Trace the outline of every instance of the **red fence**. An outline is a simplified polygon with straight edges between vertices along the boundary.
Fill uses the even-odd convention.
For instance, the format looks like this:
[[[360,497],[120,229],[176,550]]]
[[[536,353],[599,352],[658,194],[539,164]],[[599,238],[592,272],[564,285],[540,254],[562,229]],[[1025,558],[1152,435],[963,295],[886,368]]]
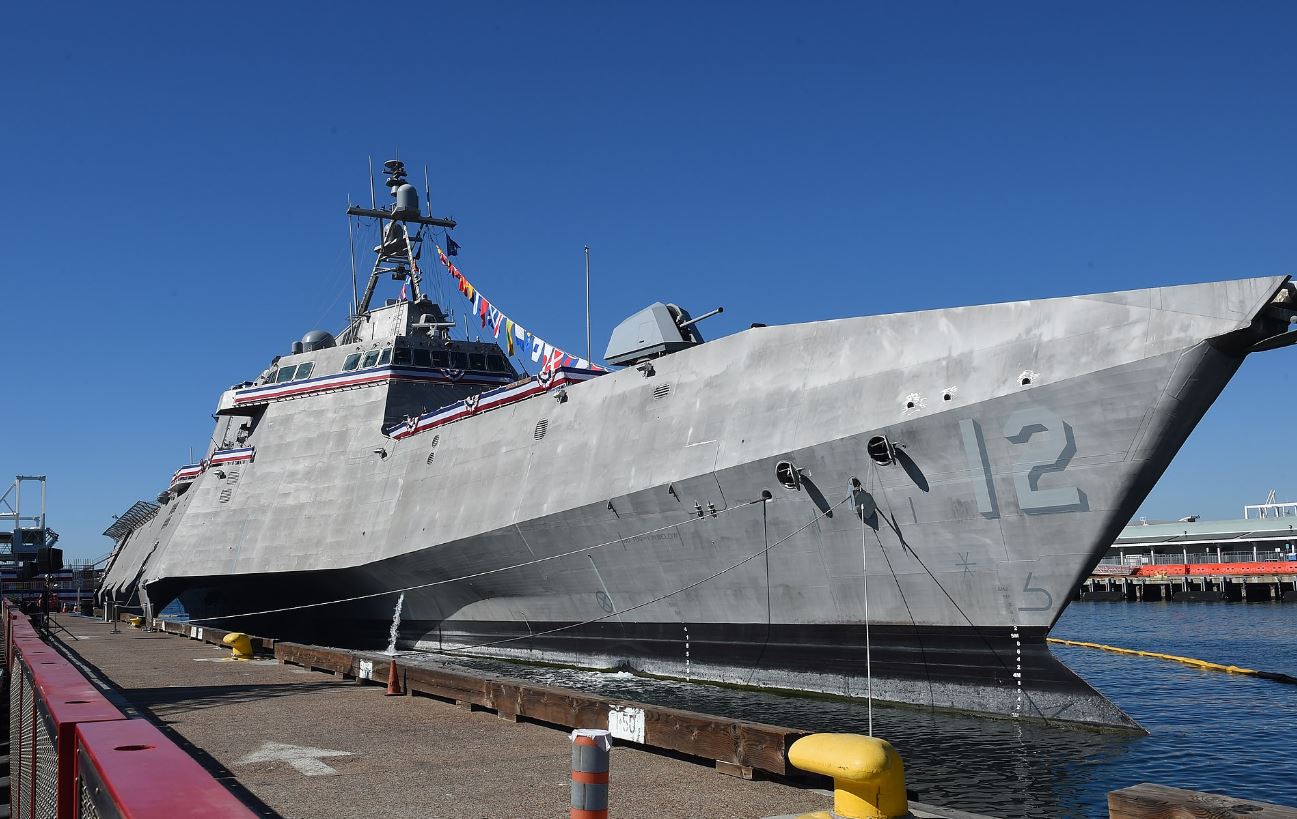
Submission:
[[[1297,574],[1297,563],[1268,561],[1264,562],[1205,563],[1148,564],[1137,566],[1131,575],[1140,577],[1167,576],[1241,576],[1270,575],[1288,575]]]
[[[91,684],[72,663],[40,639],[30,620],[4,601],[2,639],[9,707],[11,817],[26,819],[171,819],[178,817],[251,817],[256,816],[179,747],[146,720],[128,719]]]

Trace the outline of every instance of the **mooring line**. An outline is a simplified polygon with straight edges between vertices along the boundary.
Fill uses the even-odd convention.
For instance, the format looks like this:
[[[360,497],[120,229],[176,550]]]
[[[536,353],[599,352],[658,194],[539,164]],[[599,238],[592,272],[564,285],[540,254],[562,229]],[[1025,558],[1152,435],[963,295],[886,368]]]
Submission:
[[[641,603],[582,622],[573,623],[547,630],[464,647],[442,648],[442,654],[462,653],[520,640],[526,640],[589,625],[647,607],[666,599],[698,587],[765,554],[805,531],[825,517],[831,515],[832,511],[852,499],[848,496],[822,512],[801,528],[778,541],[742,559],[691,584]],[[770,502],[765,498],[729,508],[739,508],[756,503]]]
[[[1297,685],[1297,678],[1283,673],[1263,671],[1231,665],[1220,664],[1183,656],[1117,647],[1105,644],[1048,637],[1046,642],[1069,646],[1096,649],[1125,655],[1147,657],[1171,661],[1207,670],[1212,670],[1247,676],[1253,676],[1278,682]]]
[[[185,622],[198,623],[287,612],[370,599],[474,579],[588,552],[705,520],[706,516],[699,515],[633,535],[523,562],[430,582],[336,599],[309,603],[266,610],[190,619]],[[710,514],[714,518],[756,503],[763,503],[765,498],[733,505]]]

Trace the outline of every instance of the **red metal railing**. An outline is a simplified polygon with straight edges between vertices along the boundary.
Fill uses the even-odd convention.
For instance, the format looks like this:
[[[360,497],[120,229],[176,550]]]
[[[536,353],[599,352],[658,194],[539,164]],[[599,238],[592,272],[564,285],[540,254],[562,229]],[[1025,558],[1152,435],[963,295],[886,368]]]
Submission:
[[[41,639],[29,619],[4,602],[2,639],[9,708],[11,817],[26,819],[153,819],[206,816],[252,817],[256,816],[195,761],[147,721],[126,718],[68,660]],[[157,788],[157,782],[168,782],[168,788]]]
[[[1297,574],[1297,563],[1267,561],[1263,562],[1200,563],[1147,564],[1136,567],[1132,575],[1137,577],[1170,576],[1227,576],[1286,575]]]

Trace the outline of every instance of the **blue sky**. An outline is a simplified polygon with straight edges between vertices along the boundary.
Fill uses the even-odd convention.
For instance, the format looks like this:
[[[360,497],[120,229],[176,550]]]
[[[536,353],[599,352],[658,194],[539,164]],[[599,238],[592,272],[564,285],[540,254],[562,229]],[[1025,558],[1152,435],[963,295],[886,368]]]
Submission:
[[[846,3],[460,4],[390,6],[272,3],[244,7],[189,4],[16,4],[0,36],[0,232],[0,303],[8,341],[0,416],[0,483],[17,472],[48,474],[51,521],[71,556],[101,556],[111,544],[98,533],[136,498],[153,498],[189,452],[204,450],[220,389],[253,376],[308,328],[343,323],[350,284],[344,204],[367,199],[366,156],[431,165],[434,210],[458,218],[462,268],[508,315],[571,351],[583,348],[582,245],[592,245],[595,351],[618,320],[655,299],[727,311],[705,325],[712,336],[748,326],[1294,271],[1296,7],[1289,3]],[[1297,498],[1290,448],[1297,354],[1285,350],[1249,360],[1144,506],[1149,517],[1234,516],[1275,487],[1282,498]]]

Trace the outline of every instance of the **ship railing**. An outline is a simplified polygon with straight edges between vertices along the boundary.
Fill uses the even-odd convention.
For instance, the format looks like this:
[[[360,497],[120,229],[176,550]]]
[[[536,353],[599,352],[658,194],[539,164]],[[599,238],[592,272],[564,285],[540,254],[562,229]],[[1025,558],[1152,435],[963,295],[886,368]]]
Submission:
[[[25,819],[101,819],[137,815],[196,815],[252,817],[253,813],[183,750],[146,720],[126,718],[69,660],[43,640],[31,620],[7,600],[2,603],[9,732],[10,786],[10,816]],[[157,782],[168,782],[166,791],[159,793]]]

